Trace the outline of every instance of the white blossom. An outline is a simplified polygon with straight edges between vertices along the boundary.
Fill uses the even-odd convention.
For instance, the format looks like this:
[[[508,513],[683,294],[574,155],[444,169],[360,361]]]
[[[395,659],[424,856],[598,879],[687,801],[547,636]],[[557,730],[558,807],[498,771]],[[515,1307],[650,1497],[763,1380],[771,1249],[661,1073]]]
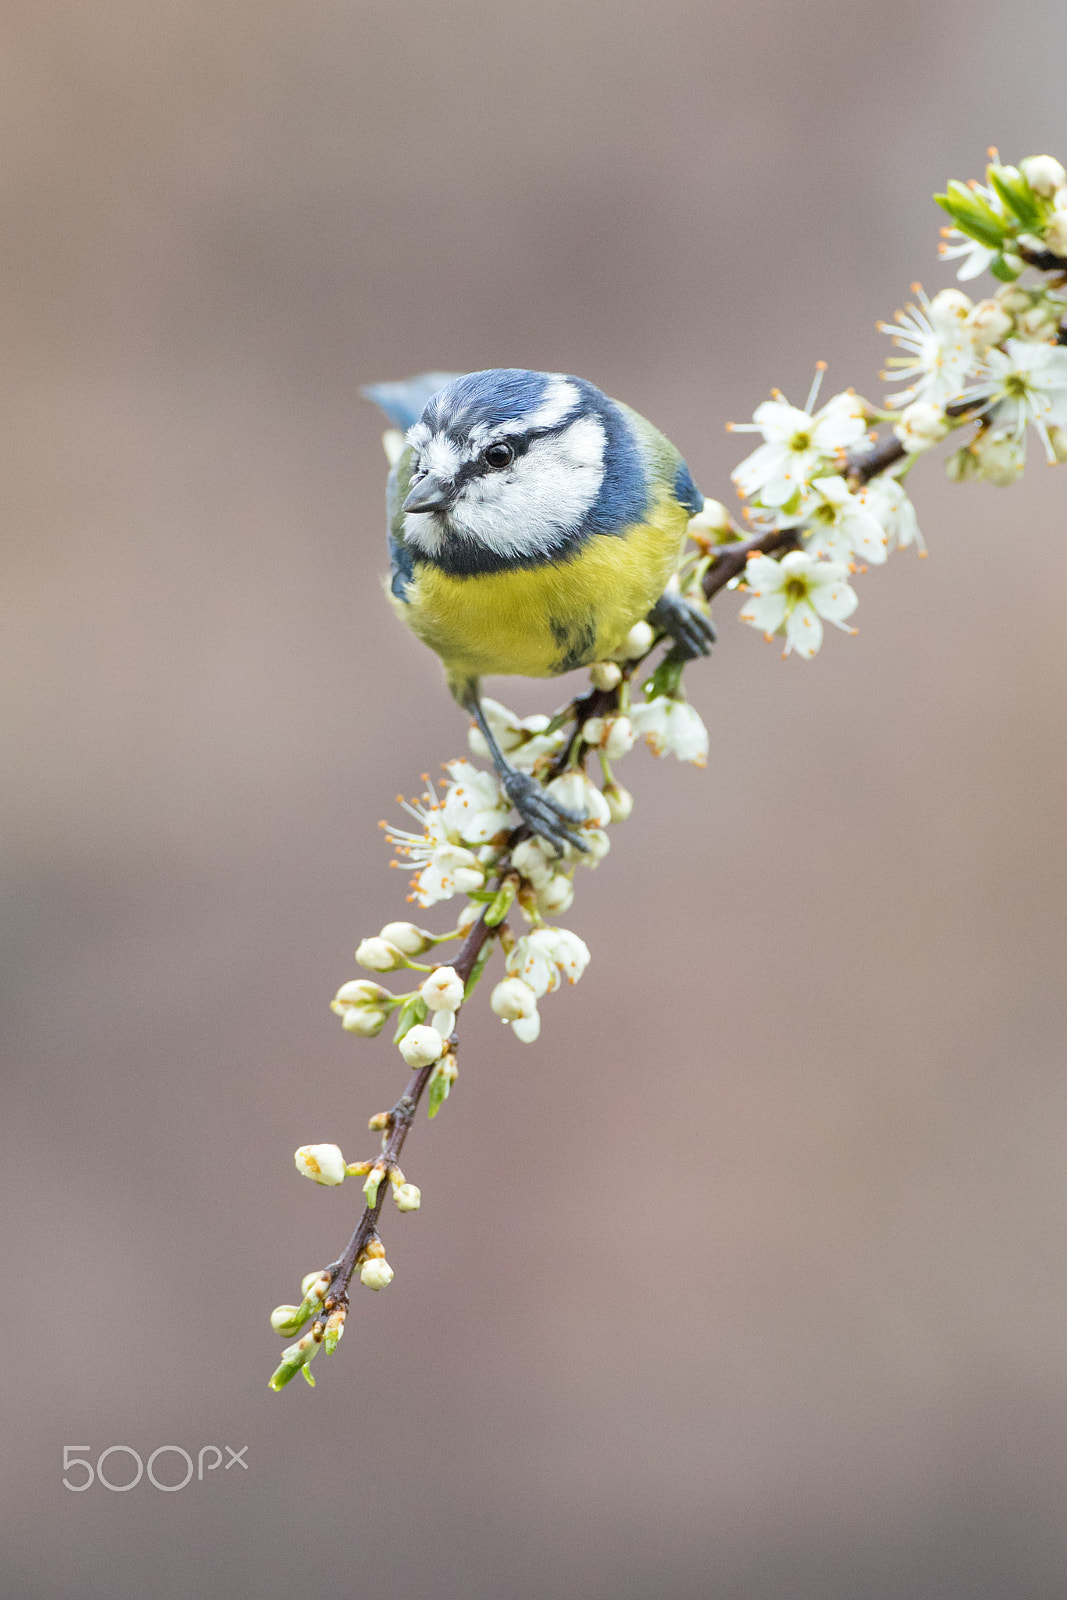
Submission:
[[[394,1278],[394,1271],[383,1257],[376,1257],[365,1261],[360,1270],[360,1277],[362,1284],[370,1289],[377,1291],[389,1285]]]
[[[634,803],[632,794],[616,782],[606,785],[602,791],[609,807],[611,822],[617,822],[627,820],[632,813]]]
[[[701,512],[690,518],[686,529],[690,535],[715,536],[731,536],[734,532],[734,525],[725,507],[717,500],[705,498]],[[712,542],[717,542],[713,536]]]
[[[637,735],[644,738],[655,755],[673,754],[676,758],[702,767],[706,765],[709,743],[707,730],[698,712],[685,700],[660,694],[648,701],[631,706],[631,721]]]
[[[618,687],[622,679],[622,672],[618,663],[611,661],[602,661],[594,664],[590,670],[590,677],[595,687],[603,691],[608,691]]]
[[[983,245],[959,229],[943,227],[939,253],[943,260],[960,259],[961,263],[956,275],[959,281],[969,281],[987,270],[999,253],[998,249]],[[994,189],[972,182],[969,186],[999,217],[1005,216],[1005,207],[1000,197]]]
[[[508,955],[505,968],[510,976],[521,978],[538,998],[558,988],[563,976],[572,984],[579,979],[590,958],[589,950],[580,938],[567,930],[553,927],[541,927],[520,938]]]
[[[857,492],[857,498],[880,525],[887,539],[889,548],[906,548],[914,543],[921,552],[925,552],[925,544],[918,526],[915,510],[902,485],[896,478],[885,474],[879,474]]]
[[[442,810],[442,818],[447,838],[470,845],[481,845],[492,839],[506,827],[510,811],[510,803],[493,774],[484,771],[463,760],[454,760],[445,766],[452,779],[446,787]]]
[[[1067,426],[1067,347],[1012,340],[1007,341],[1004,350],[992,349],[987,352],[975,384],[967,392],[968,399],[980,400],[995,408],[992,424],[998,433],[1007,433],[1020,443],[1028,424],[1033,424],[1042,440],[1049,461],[1057,459],[1048,432],[1050,426]]]
[[[355,961],[371,970],[386,972],[397,970],[405,966],[406,962],[404,954],[388,941],[380,937],[373,937],[362,940],[355,953]]]
[[[512,865],[536,888],[548,883],[555,872],[559,859],[552,846],[542,839],[534,836],[520,842],[511,852]]]
[[[852,494],[842,476],[836,475],[814,480],[803,500],[798,514],[807,526],[804,537],[806,548],[813,554],[848,563],[854,553],[875,565],[886,561],[888,540],[884,529],[857,495]]]
[[[635,736],[630,719],[624,715],[617,716],[589,718],[583,726],[582,737],[588,744],[602,750],[607,760],[614,761],[634,748]]]
[[[574,895],[574,881],[564,872],[558,872],[536,890],[536,901],[539,912],[544,916],[556,916],[568,910],[573,903]],[[607,844],[607,836],[599,830],[593,830],[586,836],[589,841],[594,842],[594,849],[591,853],[599,860],[606,849],[597,853],[597,848],[602,839]]]
[[[541,1022],[540,1013],[535,1011],[531,1017],[517,1019],[511,1026],[512,1032],[521,1042],[532,1043],[539,1037]]]
[[[887,357],[886,366],[898,370],[882,376],[910,380],[906,388],[888,398],[887,406],[904,407],[917,400],[925,400],[941,406],[958,397],[975,362],[973,331],[968,319],[973,308],[970,299],[959,290],[944,289],[931,301],[916,284],[920,305],[911,305],[896,314],[898,326],[880,322],[879,328],[893,337],[894,343],[909,354]]]
[[[790,405],[780,394],[756,407],[753,424],[733,424],[734,432],[755,431],[762,433],[765,442],[739,464],[731,476],[740,493],[747,498],[757,498],[762,506],[774,508],[786,505],[817,474],[823,473],[839,452],[859,442],[866,429],[866,404],[857,396],[846,393],[836,395],[814,417],[810,414],[818,379],[806,411]]]
[[[445,1051],[445,1041],[441,1033],[434,1027],[425,1025],[415,1025],[401,1039],[398,1046],[400,1053],[407,1064],[414,1069],[422,1068],[438,1060]]]
[[[1019,163],[1020,170],[1032,189],[1038,194],[1049,199],[1056,190],[1067,184],[1067,172],[1059,161],[1048,155],[1038,155],[1025,158]]]
[[[554,779],[546,785],[546,792],[563,806],[584,819],[580,827],[600,827],[610,820],[610,810],[602,793],[583,771],[571,770]]]
[[[795,650],[806,659],[813,657],[820,647],[823,636],[822,618],[847,631],[843,621],[856,609],[857,597],[846,580],[847,568],[839,562],[818,560],[806,551],[794,551],[777,561],[761,554],[749,557],[744,580],[749,595],[740,616],[741,620],[764,631],[768,638],[781,631],[786,637],[786,655]]]
[[[644,621],[633,624],[617,654],[624,660],[641,658],[651,649],[655,641],[655,635],[650,625]]]
[[[954,453],[945,465],[948,476],[954,481],[984,481],[1003,488],[1013,483],[1025,467],[1025,436],[1020,440],[1005,431],[993,429],[982,429],[971,443]]]
[[[537,997],[530,985],[521,978],[512,977],[500,981],[493,990],[490,999],[490,1004],[492,1011],[506,1023],[510,1023],[522,1018],[533,1016],[537,1009]]]
[[[399,921],[387,923],[381,930],[379,937],[390,943],[409,957],[416,956],[431,948],[435,941],[433,935],[409,922]]]
[[[341,1184],[346,1176],[346,1165],[340,1148],[334,1143],[301,1146],[295,1153],[295,1164],[299,1172],[321,1185],[334,1186]]]
[[[421,1191],[416,1185],[405,1182],[393,1186],[393,1197],[398,1210],[402,1212],[409,1212],[419,1209],[421,1204]]]
[[[899,422],[894,425],[893,431],[909,454],[919,453],[931,447],[943,438],[949,426],[941,407],[927,400],[917,400],[908,405],[902,413]]]
[[[553,757],[560,751],[567,736],[567,729],[562,727],[549,732],[552,718],[540,713],[521,718],[497,701],[485,696],[481,702],[483,713],[502,751],[514,765],[522,770],[531,771],[537,763]],[[468,742],[473,753],[488,759],[491,753],[483,735],[475,724],[469,729]]]
[[[1058,205],[1050,215],[1044,233],[1044,242],[1048,249],[1058,256],[1067,256],[1067,200],[1062,206]]]
[[[993,297],[978,302],[969,314],[968,323],[975,351],[982,356],[991,346],[999,344],[1012,330],[1013,324],[1012,316],[1000,299]]]
[[[463,1002],[464,994],[464,986],[463,981],[452,966],[441,966],[429,975],[420,986],[420,993],[430,1009],[455,1012]]]

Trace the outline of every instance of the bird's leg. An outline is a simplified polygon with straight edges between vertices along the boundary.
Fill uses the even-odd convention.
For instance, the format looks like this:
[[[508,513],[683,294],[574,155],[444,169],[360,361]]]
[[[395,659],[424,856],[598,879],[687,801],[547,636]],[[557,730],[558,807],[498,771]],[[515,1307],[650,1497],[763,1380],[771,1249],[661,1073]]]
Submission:
[[[656,630],[666,634],[674,641],[668,658],[678,661],[685,661],[710,654],[710,649],[717,636],[710,619],[693,603],[667,590],[647,615],[647,622]]]
[[[460,703],[474,718],[486,742],[496,771],[507,796],[531,834],[546,840],[562,856],[565,846],[569,845],[585,853],[589,847],[575,828],[583,819],[547,794],[536,778],[517,769],[507,761],[485,716],[476,686],[464,686]]]

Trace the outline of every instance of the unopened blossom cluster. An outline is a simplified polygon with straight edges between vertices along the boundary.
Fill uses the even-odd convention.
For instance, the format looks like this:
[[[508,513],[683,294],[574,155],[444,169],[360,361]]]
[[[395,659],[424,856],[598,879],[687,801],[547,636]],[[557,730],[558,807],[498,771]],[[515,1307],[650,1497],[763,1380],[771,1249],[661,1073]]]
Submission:
[[[397,1158],[420,1102],[434,1118],[456,1083],[459,1015],[492,962],[489,1009],[523,1045],[540,1038],[544,1002],[582,977],[591,957],[585,942],[559,920],[571,915],[579,866],[595,869],[609,852],[612,828],[632,815],[634,800],[613,769],[642,739],[653,752],[704,767],[709,753],[709,733],[681,687],[685,660],[648,622],[639,622],[614,657],[592,665],[587,688],[556,713],[520,717],[493,699],[482,700],[485,716],[505,756],[576,817],[581,846],[555,847],[517,824],[480,730],[470,727],[468,756],[447,761],[442,782],[402,805],[404,824],[382,823],[421,921],[392,920],[359,943],[354,959],[364,973],[343,980],[330,1005],[344,1032],[361,1041],[376,1038],[392,1023],[392,1042],[411,1077],[395,1107],[370,1118],[369,1129],[382,1135],[380,1151],[349,1161],[335,1142],[305,1143],[294,1154],[297,1172],[326,1188],[362,1179],[363,1213],[342,1257],[302,1278],[300,1302],[275,1307],[270,1323],[289,1343],[270,1382],[278,1390],[299,1372],[311,1383],[310,1363],[320,1348],[336,1350],[348,1316],[350,1279],[378,1292],[394,1279],[378,1229],[386,1193],[401,1214],[419,1210],[422,1193],[404,1176]],[[988,267],[1000,286],[980,300],[950,286],[929,297],[916,284],[915,301],[882,328],[895,342],[887,373],[898,386],[878,407],[849,389],[818,404],[822,367],[802,408],[775,391],[736,432],[757,432],[761,441],[732,474],[749,527],[738,526],[721,503],[709,500],[689,524],[689,542],[673,588],[701,609],[727,586],[743,593],[742,620],[806,659],[818,652],[827,622],[847,632],[858,602],[852,579],[899,548],[925,548],[904,482],[918,459],[953,434],[949,477],[1006,486],[1022,471],[1031,428],[1050,463],[1067,461],[1067,175],[1058,161],[1043,155],[1006,167],[992,151],[986,185],[950,183],[938,200],[954,220],[941,251],[968,283]],[[422,927],[420,914],[446,908],[446,928]],[[666,651],[653,667],[650,658],[662,642]]]

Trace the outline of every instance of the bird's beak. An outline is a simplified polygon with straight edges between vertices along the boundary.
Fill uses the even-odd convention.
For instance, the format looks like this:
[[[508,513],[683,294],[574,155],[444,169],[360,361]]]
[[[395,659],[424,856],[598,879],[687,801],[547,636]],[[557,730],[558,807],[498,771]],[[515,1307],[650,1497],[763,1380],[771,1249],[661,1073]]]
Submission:
[[[404,512],[430,512],[447,510],[452,503],[455,492],[455,482],[451,479],[443,479],[427,473],[411,490],[401,507]]]

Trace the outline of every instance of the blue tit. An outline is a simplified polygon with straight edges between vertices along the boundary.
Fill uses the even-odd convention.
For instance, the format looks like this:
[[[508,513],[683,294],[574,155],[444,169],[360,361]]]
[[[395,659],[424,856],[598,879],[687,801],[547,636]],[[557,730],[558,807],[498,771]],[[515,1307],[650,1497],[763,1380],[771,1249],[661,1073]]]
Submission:
[[[567,843],[583,848],[574,817],[506,760],[483,713],[479,680],[488,673],[550,678],[618,653],[634,623],[646,618],[658,632],[672,636],[677,657],[706,654],[715,635],[705,615],[666,589],[678,565],[687,523],[704,502],[680,453],[649,421],[579,377],[517,369],[496,369],[463,375],[436,374],[365,388],[407,440],[390,474],[387,494],[392,604],[403,621],[442,658],[451,692],[481,728],[504,789],[529,829],[561,850]]]

